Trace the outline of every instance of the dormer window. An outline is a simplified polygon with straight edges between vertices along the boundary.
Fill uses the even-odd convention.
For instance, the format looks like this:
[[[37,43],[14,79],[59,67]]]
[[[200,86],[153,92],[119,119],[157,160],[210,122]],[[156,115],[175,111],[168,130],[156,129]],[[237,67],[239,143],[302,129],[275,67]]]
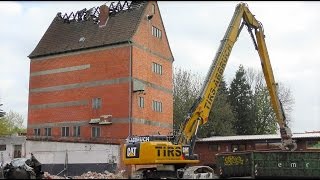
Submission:
[[[85,41],[85,37],[81,37],[79,40],[79,42],[84,42]]]

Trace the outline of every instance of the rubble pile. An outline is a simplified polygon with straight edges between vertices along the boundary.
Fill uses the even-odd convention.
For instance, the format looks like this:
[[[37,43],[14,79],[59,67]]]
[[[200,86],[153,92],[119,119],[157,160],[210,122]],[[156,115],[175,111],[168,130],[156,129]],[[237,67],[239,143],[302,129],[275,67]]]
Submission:
[[[124,171],[120,171],[120,172],[116,174],[108,172],[108,171],[103,172],[105,173],[99,173],[88,171],[90,172],[85,173],[80,176],[75,176],[72,178],[79,179],[127,179],[124,176]]]
[[[81,175],[82,176],[77,176],[67,177],[61,176],[51,175],[47,172],[44,173],[44,179],[127,179],[124,174],[124,171],[120,171],[117,173],[116,174],[105,171],[104,173],[100,173],[88,171],[88,172]]]
[[[44,172],[43,179],[66,179],[66,178],[62,176],[52,175],[47,172]]]

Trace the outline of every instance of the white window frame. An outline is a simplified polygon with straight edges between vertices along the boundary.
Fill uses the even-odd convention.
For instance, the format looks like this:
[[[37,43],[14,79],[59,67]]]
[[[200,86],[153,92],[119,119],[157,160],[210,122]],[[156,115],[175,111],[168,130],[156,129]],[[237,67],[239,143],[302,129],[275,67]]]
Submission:
[[[70,128],[68,127],[61,127],[61,136],[64,137],[69,137],[70,135]]]
[[[162,102],[153,100],[152,103],[152,110],[156,112],[162,112],[163,108],[162,110]]]
[[[35,128],[34,131],[34,135],[37,136],[41,136],[41,129],[39,128]]]
[[[101,128],[96,126],[93,126],[91,129],[91,137],[94,138],[99,138],[101,135]]]
[[[102,107],[102,99],[99,97],[95,98],[93,98],[92,101],[92,109],[101,109]]]
[[[152,72],[162,75],[162,65],[154,62],[152,62]]]
[[[47,127],[46,129],[45,127],[45,136],[49,137],[52,136],[52,128],[51,127]]]
[[[140,108],[144,108],[144,97],[139,96],[138,99],[138,105]]]
[[[162,31],[161,30],[154,26],[152,26],[152,30],[150,31],[152,31],[152,35],[160,39],[162,38]]]
[[[73,126],[73,137],[80,137],[81,134],[81,130],[80,126]]]

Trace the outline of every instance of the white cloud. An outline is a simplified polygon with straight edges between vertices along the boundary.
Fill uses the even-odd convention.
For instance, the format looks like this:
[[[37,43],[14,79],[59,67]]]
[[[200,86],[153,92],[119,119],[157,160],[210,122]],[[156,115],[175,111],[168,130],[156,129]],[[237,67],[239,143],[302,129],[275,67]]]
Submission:
[[[19,2],[9,1],[1,1],[0,4],[0,10],[1,14],[5,15],[6,16],[13,16],[18,15],[22,12],[22,8],[21,4],[17,3]]]

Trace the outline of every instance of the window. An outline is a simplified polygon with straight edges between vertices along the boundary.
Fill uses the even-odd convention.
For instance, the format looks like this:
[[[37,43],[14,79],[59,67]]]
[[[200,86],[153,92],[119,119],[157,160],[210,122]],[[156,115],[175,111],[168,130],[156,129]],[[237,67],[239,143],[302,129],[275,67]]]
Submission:
[[[35,130],[34,128],[34,135],[36,136],[40,136],[40,128],[36,128]]]
[[[268,144],[266,143],[261,143],[263,142],[259,143],[255,143],[255,150],[261,150],[268,149]]]
[[[100,137],[100,127],[92,127],[92,137],[97,138],[95,137]]]
[[[220,146],[216,144],[212,144],[210,145],[209,146],[209,150],[212,151],[220,151]]]
[[[74,126],[73,129],[73,136],[76,137],[80,137],[80,126]]]
[[[0,151],[6,151],[6,145],[0,145]]]
[[[21,155],[22,145],[14,145],[14,158],[21,158]]]
[[[144,108],[144,98],[143,97],[139,97],[139,99],[138,103],[139,107]]]
[[[162,35],[162,34],[161,30],[153,26],[152,27],[152,35],[160,39],[161,39]]]
[[[246,149],[246,145],[244,144],[239,144],[241,145],[237,144],[232,144],[231,148],[233,152],[234,151],[245,151]]]
[[[92,103],[92,108],[95,109],[100,109],[101,108],[101,104],[102,102],[101,98],[93,98]]]
[[[239,150],[238,145],[231,145],[231,148],[232,152],[235,152]]]
[[[158,64],[153,62],[152,65],[152,71],[155,73],[162,75],[162,65]]]
[[[320,141],[312,140],[314,141],[306,141],[306,149],[320,149]]]
[[[276,142],[274,143],[268,143],[268,149],[279,149],[280,145],[281,147],[281,142]]]
[[[153,111],[160,112],[162,112],[162,103],[157,101],[154,101],[153,99],[152,107]]]
[[[237,147],[239,147],[238,150],[241,151],[245,151],[246,149],[246,145],[245,144],[241,144]]]
[[[62,137],[68,137],[69,135],[69,127],[62,127]]]
[[[51,128],[45,128],[45,136],[51,136]]]
[[[152,4],[151,9],[151,13],[154,14],[155,14],[155,6],[156,5]]]

